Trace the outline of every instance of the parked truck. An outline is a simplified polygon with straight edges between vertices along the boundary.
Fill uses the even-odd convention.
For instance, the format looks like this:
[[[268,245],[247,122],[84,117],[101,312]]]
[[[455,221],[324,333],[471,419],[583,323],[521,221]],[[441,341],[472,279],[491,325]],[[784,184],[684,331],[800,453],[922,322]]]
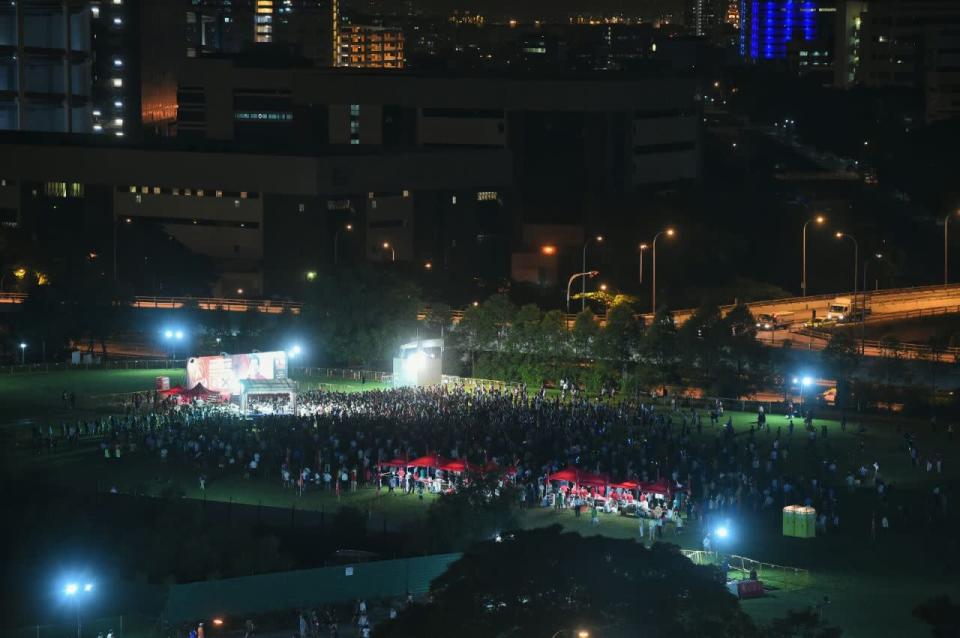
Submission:
[[[848,297],[836,297],[830,304],[826,317],[827,321],[846,322],[852,322],[859,321],[870,314],[869,309],[864,307],[859,299]]]

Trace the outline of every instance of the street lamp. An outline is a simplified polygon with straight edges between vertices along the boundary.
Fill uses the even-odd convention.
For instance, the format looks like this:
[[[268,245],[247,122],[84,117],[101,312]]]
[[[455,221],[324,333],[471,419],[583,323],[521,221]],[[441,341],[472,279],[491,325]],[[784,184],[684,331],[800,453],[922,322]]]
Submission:
[[[858,241],[851,235],[839,231],[834,234],[838,239],[847,238],[853,242],[855,251],[854,256],[854,267],[853,290],[853,299],[856,300],[857,292],[858,268]]]
[[[91,594],[94,588],[93,583],[89,582],[81,585],[75,582],[70,582],[65,586],[63,591],[65,596],[74,602],[75,606],[77,622],[77,638],[81,638],[82,630],[80,608],[81,598],[81,594]]]
[[[643,284],[643,263],[644,251],[650,247],[645,243],[641,243],[639,246],[640,255],[639,264],[639,284]]]
[[[861,356],[865,355],[865,328],[866,306],[867,301],[866,296],[866,286],[868,266],[871,260],[871,259],[880,260],[884,257],[881,253],[875,253],[872,257],[868,257],[864,262],[863,275],[863,280],[861,290],[862,301],[860,310],[861,320]]]
[[[818,224],[822,224],[826,221],[824,215],[818,215],[814,218],[806,221],[803,226],[802,239],[802,279],[801,283],[802,287],[802,295],[804,298],[807,294],[807,227],[812,221]]]
[[[676,231],[672,228],[668,228],[656,234],[652,242],[652,279],[651,302],[651,313],[656,316],[656,256],[657,258],[656,247],[657,240],[661,235],[665,234],[669,237],[673,237]]]
[[[338,244],[340,235],[342,231],[352,232],[353,228],[353,224],[347,223],[340,229],[335,232],[334,239],[334,265],[338,265]]]
[[[566,633],[573,637],[574,634],[568,630],[562,629],[554,633],[550,638],[558,638]],[[589,638],[591,634],[587,631],[582,629],[576,631],[575,638]]]
[[[586,258],[587,252],[587,248],[589,245],[591,240],[587,240],[584,244],[582,254],[582,271],[587,272]],[[581,301],[581,310],[585,310],[585,303],[586,299],[585,295],[586,291],[586,278],[583,278],[582,282]],[[598,243],[602,243],[605,238],[601,235],[597,235],[592,240]]]
[[[20,342],[19,346],[21,350],[21,364],[25,366],[25,351],[28,345],[24,342]]]
[[[384,241],[381,247],[385,250],[390,250],[391,254],[391,261],[395,261],[396,256],[395,249],[391,243]]]
[[[432,270],[433,265],[432,262],[428,261],[426,263],[425,261],[424,268],[427,270]]]
[[[176,330],[168,329],[164,331],[164,338],[171,344],[172,354],[172,359],[176,360],[176,343],[184,339],[184,332],[181,330]]]
[[[954,214],[960,215],[960,210],[958,210],[953,213],[947,214],[944,218],[944,281],[945,287],[948,283],[948,252],[949,248],[948,239],[948,235],[949,221]]]
[[[587,272],[575,273],[569,278],[568,283],[566,295],[566,305],[568,315],[570,310],[570,294],[571,286],[574,280],[579,277],[584,277],[582,278],[591,277],[595,277],[600,273],[597,271],[589,271]]]
[[[541,247],[541,252],[543,255],[550,256],[554,255],[558,252],[556,246],[552,245],[545,245]]]
[[[317,277],[317,272],[312,270],[306,272],[305,276],[308,281],[314,281]]]

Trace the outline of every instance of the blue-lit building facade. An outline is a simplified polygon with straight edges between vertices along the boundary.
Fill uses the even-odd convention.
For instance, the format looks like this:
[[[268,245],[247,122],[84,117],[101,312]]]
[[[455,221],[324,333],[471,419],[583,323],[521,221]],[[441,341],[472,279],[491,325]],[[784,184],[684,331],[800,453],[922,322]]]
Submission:
[[[796,57],[829,57],[829,50],[817,45],[822,42],[829,42],[832,36],[830,26],[823,23],[827,13],[832,20],[834,8],[821,6],[821,2],[813,0],[741,0],[740,54],[744,59],[755,62],[783,60]]]

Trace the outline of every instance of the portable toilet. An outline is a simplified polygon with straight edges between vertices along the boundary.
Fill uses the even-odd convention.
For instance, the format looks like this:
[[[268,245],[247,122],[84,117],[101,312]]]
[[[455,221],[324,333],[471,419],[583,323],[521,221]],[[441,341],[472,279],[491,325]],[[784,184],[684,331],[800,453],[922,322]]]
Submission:
[[[816,534],[816,520],[817,514],[815,508],[811,507],[800,507],[797,512],[796,536],[803,538],[815,538]]]
[[[796,510],[798,506],[790,505],[783,508],[783,536],[797,536],[796,530],[797,518]]]

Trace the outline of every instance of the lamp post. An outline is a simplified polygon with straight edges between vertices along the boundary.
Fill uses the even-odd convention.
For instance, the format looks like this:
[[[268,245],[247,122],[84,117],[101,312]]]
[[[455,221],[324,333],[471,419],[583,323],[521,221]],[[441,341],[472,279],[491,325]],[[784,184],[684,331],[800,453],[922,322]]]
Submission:
[[[591,240],[587,240],[583,245],[582,260],[582,271],[587,272],[587,265],[586,261],[587,249]],[[582,279],[581,303],[581,311],[585,310],[586,277]],[[598,243],[602,243],[605,238],[601,235],[597,235],[592,239]]]
[[[835,235],[838,239],[847,238],[853,242],[854,246],[854,266],[853,289],[853,299],[856,300],[857,294],[858,270],[858,264],[859,260],[858,253],[858,242],[853,236],[842,232],[837,232]]]
[[[25,365],[25,351],[28,345],[24,342],[19,343],[19,347],[21,351],[21,365]]]
[[[863,274],[863,279],[861,289],[862,301],[860,310],[861,318],[861,356],[865,356],[865,328],[866,306],[866,289],[867,271],[871,258],[869,257],[864,261]],[[873,259],[879,260],[883,258],[882,253],[877,253],[872,256]]]
[[[824,215],[817,215],[816,217],[808,220],[803,224],[802,239],[802,279],[801,284],[803,297],[807,296],[807,227],[812,221],[818,224],[822,224],[826,221]]]
[[[176,361],[176,343],[183,340],[184,334],[182,330],[175,330],[167,329],[164,333],[165,339],[171,344],[172,354],[172,359]]]
[[[394,246],[389,242],[383,242],[382,247],[385,250],[390,250],[391,254],[391,261],[395,262],[396,255]]]
[[[651,298],[651,312],[655,317],[656,313],[656,257],[657,255],[656,250],[657,240],[661,235],[665,234],[669,237],[673,237],[675,233],[674,229],[668,228],[656,234],[652,242],[652,275]]]
[[[342,231],[352,232],[353,228],[353,225],[349,223],[343,226],[343,228],[339,229],[335,232],[334,239],[334,265],[338,265],[338,244],[340,235]]]
[[[566,297],[566,305],[567,313],[570,314],[570,294],[571,286],[574,280],[579,277],[595,277],[600,273],[597,271],[589,271],[587,272],[582,272],[573,274],[569,279],[567,288]]]
[[[561,629],[554,633],[550,638],[558,638],[564,634],[569,634],[571,637],[575,635],[578,638],[590,638],[590,633],[585,630],[577,630],[574,635],[570,630],[565,629]]]
[[[75,605],[77,624],[77,638],[81,638],[82,632],[81,618],[80,609],[81,595],[92,593],[94,586],[90,581],[81,586],[77,583],[71,582],[64,587],[64,593],[67,598],[73,600]]]
[[[947,214],[944,218],[944,286],[948,285],[948,257],[949,251],[948,236],[949,238],[948,231],[950,218],[955,214],[960,215],[960,210],[958,210],[953,213]]]
[[[646,244],[642,242],[639,246],[640,255],[639,262],[639,284],[643,284],[643,271],[644,251],[650,247]]]

